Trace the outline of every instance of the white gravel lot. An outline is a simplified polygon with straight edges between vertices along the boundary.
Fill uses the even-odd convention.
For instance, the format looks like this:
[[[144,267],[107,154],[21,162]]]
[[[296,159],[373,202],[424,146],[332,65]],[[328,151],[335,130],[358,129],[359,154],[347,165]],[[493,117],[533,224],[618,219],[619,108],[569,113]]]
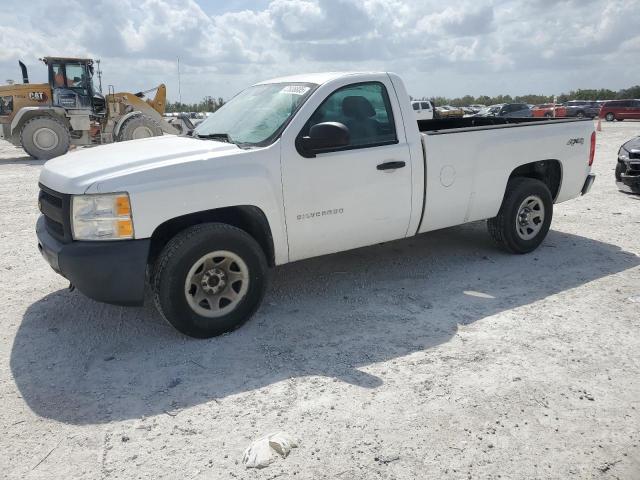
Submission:
[[[613,177],[617,149],[623,141],[640,133],[640,122],[603,123],[594,169],[598,177],[590,195],[556,206],[552,230],[540,250],[525,256],[507,255],[494,247],[480,222],[401,241],[292,264],[275,270],[264,305],[250,322],[234,333],[206,341],[184,338],[163,322],[151,307],[123,308],[99,304],[66,289],[67,283],[50,269],[38,253],[35,234],[37,179],[42,163],[26,158],[21,150],[0,142],[0,247],[0,286],[3,300],[0,312],[0,476],[11,478],[319,479],[640,478],[640,197],[617,192]],[[263,470],[245,470],[241,454],[253,439],[281,429],[301,439],[299,448]]]

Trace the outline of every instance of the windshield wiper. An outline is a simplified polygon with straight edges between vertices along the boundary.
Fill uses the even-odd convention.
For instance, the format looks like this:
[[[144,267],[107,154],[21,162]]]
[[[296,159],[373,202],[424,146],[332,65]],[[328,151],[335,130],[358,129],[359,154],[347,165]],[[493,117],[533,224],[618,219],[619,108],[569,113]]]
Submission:
[[[197,138],[202,139],[206,139],[217,140],[228,143],[236,143],[231,140],[230,136],[226,133],[212,133],[208,134],[204,134],[200,135],[200,134],[193,135]]]

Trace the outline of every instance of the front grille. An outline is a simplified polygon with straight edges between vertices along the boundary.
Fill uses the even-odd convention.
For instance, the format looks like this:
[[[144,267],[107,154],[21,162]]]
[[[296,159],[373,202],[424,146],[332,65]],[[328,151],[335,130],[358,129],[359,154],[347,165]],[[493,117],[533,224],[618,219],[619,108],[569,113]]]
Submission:
[[[628,169],[627,174],[630,175],[640,175],[640,162],[630,162],[628,165]]]
[[[629,158],[632,159],[640,159],[640,151],[636,150],[629,152]]]
[[[39,208],[45,218],[45,226],[49,234],[61,241],[65,243],[72,241],[70,218],[70,207],[71,195],[56,192],[40,184],[40,191],[38,200]]]

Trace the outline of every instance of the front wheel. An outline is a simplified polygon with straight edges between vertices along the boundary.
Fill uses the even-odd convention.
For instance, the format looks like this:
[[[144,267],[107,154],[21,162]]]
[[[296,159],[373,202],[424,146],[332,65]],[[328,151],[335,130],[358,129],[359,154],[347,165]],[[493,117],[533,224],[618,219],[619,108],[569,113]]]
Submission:
[[[553,203],[550,191],[544,183],[536,179],[519,177],[511,179],[508,183],[506,191],[501,207],[497,216],[487,221],[488,230],[493,239],[503,248],[512,253],[522,254],[531,252],[537,248],[547,235],[551,223],[553,211]]]
[[[245,322],[260,306],[266,287],[267,263],[263,252],[256,240],[244,231],[230,225],[218,223],[208,223],[191,227],[178,234],[165,246],[156,263],[152,280],[152,286],[156,307],[166,320],[180,332],[195,338],[210,338],[235,329]]]
[[[56,117],[48,115],[37,116],[27,121],[21,129],[20,138],[23,149],[32,157],[39,160],[48,160],[64,154],[68,152],[70,145],[70,133],[63,121]]]

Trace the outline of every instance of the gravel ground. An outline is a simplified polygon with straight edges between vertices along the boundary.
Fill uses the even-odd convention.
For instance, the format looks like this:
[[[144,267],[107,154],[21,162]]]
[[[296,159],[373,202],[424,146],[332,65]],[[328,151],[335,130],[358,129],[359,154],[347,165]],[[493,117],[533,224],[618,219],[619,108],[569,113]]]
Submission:
[[[35,238],[37,179],[41,165],[6,143],[0,143],[0,196],[3,202],[0,233],[0,288],[3,293],[0,341],[0,471],[9,478],[134,478],[219,479],[328,478],[332,479],[583,478],[640,479],[640,197],[617,192],[613,177],[617,149],[623,141],[640,133],[640,122],[603,123],[594,169],[598,177],[590,195],[557,206],[550,234],[539,250],[523,257],[504,254],[493,246],[480,222],[395,242],[293,264],[274,270],[265,303],[252,320],[236,332],[204,342],[182,337],[162,321],[152,308],[122,308],[96,303],[75,292],[40,259]],[[281,429],[299,438],[301,446],[263,470],[246,470],[242,464],[242,451],[256,438]]]

